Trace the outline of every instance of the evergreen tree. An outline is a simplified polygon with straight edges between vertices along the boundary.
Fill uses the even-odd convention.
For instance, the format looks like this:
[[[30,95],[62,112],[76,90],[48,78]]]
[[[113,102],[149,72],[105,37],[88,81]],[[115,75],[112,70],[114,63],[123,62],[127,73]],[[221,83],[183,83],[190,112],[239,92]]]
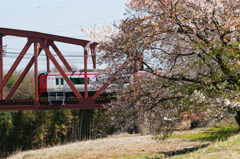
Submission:
[[[11,136],[13,128],[13,125],[12,112],[0,112],[0,158],[3,157],[4,157],[8,154],[9,150],[11,153],[12,147],[12,143]]]

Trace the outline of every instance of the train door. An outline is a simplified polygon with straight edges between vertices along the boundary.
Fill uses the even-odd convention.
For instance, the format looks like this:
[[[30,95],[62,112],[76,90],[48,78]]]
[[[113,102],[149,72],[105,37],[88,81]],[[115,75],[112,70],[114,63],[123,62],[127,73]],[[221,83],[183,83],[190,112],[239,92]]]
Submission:
[[[39,90],[39,98],[42,94],[43,93],[47,92],[47,80],[46,82],[47,78],[47,75],[45,75],[41,74],[43,75],[39,75],[39,82],[38,80],[39,84],[38,82],[39,88],[38,92]]]
[[[63,87],[64,83],[64,81],[63,77],[56,77],[55,80],[56,87],[56,91],[64,91]]]
[[[49,100],[51,106],[52,103],[50,102],[55,101],[60,101],[64,102],[61,104],[64,104],[65,98],[65,93],[63,87],[64,83],[64,79],[61,77],[55,77],[55,86],[53,83],[54,89],[54,91],[49,91],[48,94],[48,102]],[[53,80],[54,82],[54,78],[52,78]]]
[[[41,82],[41,86],[40,84],[41,88],[40,89],[45,92],[46,92],[47,88],[46,83],[46,76],[43,76],[40,82]]]

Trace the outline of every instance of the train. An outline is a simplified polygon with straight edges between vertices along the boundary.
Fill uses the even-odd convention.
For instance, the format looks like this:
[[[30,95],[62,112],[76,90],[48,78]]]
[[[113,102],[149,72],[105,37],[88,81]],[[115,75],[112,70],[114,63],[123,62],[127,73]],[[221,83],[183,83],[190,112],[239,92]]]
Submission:
[[[67,99],[65,98],[73,97],[74,95],[73,91],[64,79],[60,73],[40,73],[38,76],[38,93],[39,97],[47,97],[50,102],[55,101],[61,100],[63,101]],[[104,76],[108,76],[107,75],[101,74],[96,70],[88,70],[87,73],[87,81],[88,93],[90,96],[94,94],[106,81],[106,77],[104,82]],[[66,72],[66,74],[75,86],[78,91],[84,96],[85,86],[84,88],[85,83],[84,76],[84,70],[83,70],[79,72]],[[126,86],[132,77],[133,73],[130,71],[126,71],[123,73],[121,73],[121,77],[118,78],[125,80],[124,85]],[[112,86],[116,85],[116,80],[113,80],[111,84],[110,84],[108,88],[109,90]],[[144,71],[138,71],[138,74],[145,74],[148,72]],[[106,91],[102,93],[106,94]]]

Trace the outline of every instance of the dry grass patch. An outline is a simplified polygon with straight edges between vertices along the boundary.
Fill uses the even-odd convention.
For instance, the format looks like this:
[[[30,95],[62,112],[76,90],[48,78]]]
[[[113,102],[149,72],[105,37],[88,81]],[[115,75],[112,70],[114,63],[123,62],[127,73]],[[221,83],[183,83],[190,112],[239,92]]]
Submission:
[[[32,151],[21,152],[8,158],[10,159],[56,159],[54,158],[63,159],[110,159],[121,159],[144,158],[152,158],[157,159],[177,154],[189,153],[185,155],[177,155],[173,158],[213,158],[211,159],[220,158],[240,158],[240,135],[236,135],[234,134],[239,134],[239,129],[234,126],[227,127],[226,125],[221,126],[216,125],[211,128],[200,128],[188,131],[178,131],[174,132],[173,136],[162,142],[153,139],[154,137],[150,135],[141,135],[135,134],[131,135],[124,133],[117,135],[110,136],[106,138],[101,139],[84,141],[48,148]],[[205,145],[212,143],[207,148]],[[229,138],[229,137],[235,135],[233,137]]]
[[[207,143],[205,142],[194,142],[186,141],[179,139],[168,139],[162,142],[158,142],[152,139],[153,136],[149,135],[143,135],[145,136],[137,135],[122,134],[120,135],[112,136],[102,139],[93,140],[78,142],[70,144],[55,147],[40,149],[42,150],[28,151],[19,153],[8,158],[11,159],[22,159],[23,157],[26,159],[44,159],[57,158],[61,159],[62,158],[71,159],[75,158],[94,159],[101,159],[99,158],[110,159],[114,158],[117,159],[124,158],[128,159],[133,158],[148,158],[157,157],[159,153],[170,152],[168,151],[183,149],[186,147],[197,147]]]

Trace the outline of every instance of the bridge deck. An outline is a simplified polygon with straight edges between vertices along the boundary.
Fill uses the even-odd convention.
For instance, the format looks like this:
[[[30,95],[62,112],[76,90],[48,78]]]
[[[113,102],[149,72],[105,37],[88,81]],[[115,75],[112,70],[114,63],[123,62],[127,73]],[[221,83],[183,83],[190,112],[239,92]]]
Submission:
[[[114,97],[100,97],[96,99],[96,100],[92,98],[85,98],[78,100],[80,99],[74,98],[68,98],[64,103],[64,105],[62,101],[52,101],[51,103],[46,99],[39,99],[39,105],[38,103],[36,104],[34,99],[26,99],[6,100],[0,100],[0,111],[22,110],[57,110],[57,109],[61,110],[68,109],[105,109],[104,106],[105,104],[111,102],[109,101],[114,100]],[[88,102],[91,101],[93,102]]]

